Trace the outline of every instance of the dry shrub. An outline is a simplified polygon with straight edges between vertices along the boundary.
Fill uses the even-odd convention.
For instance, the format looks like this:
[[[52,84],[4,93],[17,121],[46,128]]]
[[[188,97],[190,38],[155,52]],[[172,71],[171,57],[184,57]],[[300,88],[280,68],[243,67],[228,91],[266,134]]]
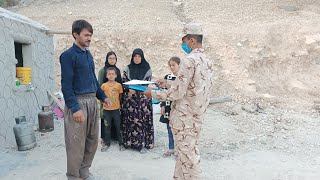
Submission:
[[[6,7],[13,6],[18,4],[18,0],[0,0],[0,6],[2,7]]]

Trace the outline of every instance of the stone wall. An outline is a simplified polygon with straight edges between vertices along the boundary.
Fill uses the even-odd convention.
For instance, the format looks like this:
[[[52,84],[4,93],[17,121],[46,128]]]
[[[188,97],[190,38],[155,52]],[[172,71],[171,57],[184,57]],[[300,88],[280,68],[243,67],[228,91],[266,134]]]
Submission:
[[[16,146],[13,130],[15,123],[15,117],[21,116],[25,116],[28,122],[36,125],[38,123],[38,119],[37,115],[40,111],[40,106],[47,104],[49,104],[49,97],[46,90],[53,90],[55,87],[54,61],[53,57],[54,51],[53,42],[53,38],[46,35],[46,31],[36,26],[33,26],[32,23],[28,23],[11,18],[6,15],[0,14],[0,148],[6,148]],[[26,44],[27,48],[23,49],[24,59],[24,66],[31,67],[32,69],[32,83],[36,89],[32,90],[28,90],[27,85],[15,86],[16,72],[16,63],[14,42]]]

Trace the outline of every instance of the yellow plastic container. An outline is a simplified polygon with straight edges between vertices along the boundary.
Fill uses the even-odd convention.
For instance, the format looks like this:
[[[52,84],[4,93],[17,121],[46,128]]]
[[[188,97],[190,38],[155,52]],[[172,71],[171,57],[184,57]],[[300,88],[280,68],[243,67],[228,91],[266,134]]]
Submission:
[[[17,67],[16,70],[16,77],[18,78],[22,85],[25,85],[29,83],[30,81],[31,83],[31,75],[32,69],[29,67]]]

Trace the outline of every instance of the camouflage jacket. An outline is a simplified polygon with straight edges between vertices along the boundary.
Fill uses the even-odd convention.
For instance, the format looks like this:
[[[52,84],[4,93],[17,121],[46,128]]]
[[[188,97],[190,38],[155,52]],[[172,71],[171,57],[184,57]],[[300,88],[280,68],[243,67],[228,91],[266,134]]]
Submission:
[[[205,50],[198,48],[200,49],[195,49],[190,53],[186,59],[182,59],[180,64],[178,74],[176,79],[171,84],[169,90],[162,90],[158,91],[154,90],[152,92],[152,97],[161,101],[173,101],[171,109],[170,119],[171,119],[170,123],[172,128],[180,130],[192,128],[201,125],[207,108],[208,107],[213,85],[213,62],[209,60],[203,52]]]

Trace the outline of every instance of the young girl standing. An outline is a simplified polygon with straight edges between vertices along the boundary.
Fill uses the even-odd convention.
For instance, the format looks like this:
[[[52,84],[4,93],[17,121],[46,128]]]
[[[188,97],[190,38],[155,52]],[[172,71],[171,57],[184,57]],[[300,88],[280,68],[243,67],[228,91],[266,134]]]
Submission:
[[[174,141],[173,136],[170,125],[169,124],[170,119],[171,103],[173,102],[169,101],[160,102],[161,112],[160,122],[165,123],[167,126],[169,142],[169,149],[165,154],[164,152],[163,157],[167,157],[173,155],[174,153]],[[168,62],[168,64],[172,73],[165,76],[164,79],[169,80],[175,80],[177,73],[179,69],[180,59],[177,57],[172,57]]]
[[[100,86],[104,83],[108,82],[108,78],[106,76],[106,70],[110,67],[112,67],[116,69],[116,77],[115,81],[121,84],[122,86],[122,79],[120,69],[116,66],[117,60],[117,55],[112,51],[111,51],[107,53],[105,62],[105,66],[100,69],[99,72],[98,77],[98,81]],[[106,129],[103,116],[103,105],[102,103],[100,109],[101,127],[101,141],[102,145],[105,145],[106,143],[106,139],[105,135],[106,133]],[[112,126],[111,131],[111,139],[114,140],[118,140],[117,138],[115,126]]]

